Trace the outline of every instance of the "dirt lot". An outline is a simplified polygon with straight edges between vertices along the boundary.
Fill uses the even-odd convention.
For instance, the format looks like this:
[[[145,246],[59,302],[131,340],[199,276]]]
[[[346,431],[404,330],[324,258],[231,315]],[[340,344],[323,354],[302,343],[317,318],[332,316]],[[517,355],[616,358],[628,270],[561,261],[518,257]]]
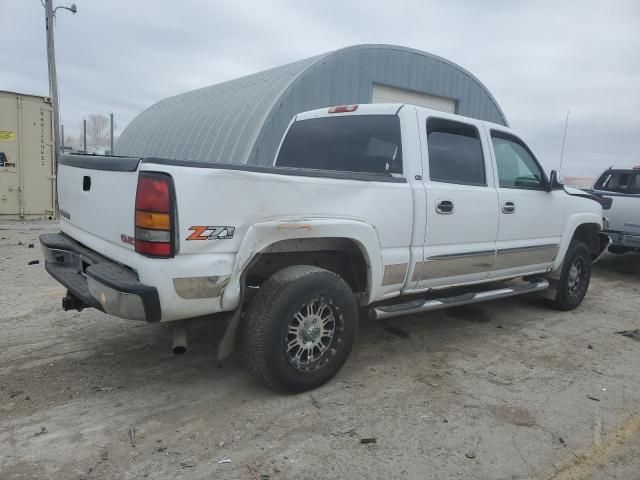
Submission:
[[[64,290],[45,273],[37,240],[42,225],[0,225],[0,326],[0,478],[93,478],[286,479],[290,478],[525,479],[640,479],[640,342],[613,332],[640,328],[640,255],[608,256],[597,266],[584,306],[571,313],[551,312],[535,297],[513,299],[398,319],[386,324],[363,322],[355,348],[343,371],[331,383],[309,394],[278,396],[247,374],[237,356],[217,367],[214,352],[223,328],[214,322],[197,325],[191,333],[189,354],[179,357],[171,355],[169,327],[119,320],[95,311],[63,312],[59,306]],[[376,438],[376,443],[362,444],[363,438]],[[27,265],[38,258],[41,264]]]

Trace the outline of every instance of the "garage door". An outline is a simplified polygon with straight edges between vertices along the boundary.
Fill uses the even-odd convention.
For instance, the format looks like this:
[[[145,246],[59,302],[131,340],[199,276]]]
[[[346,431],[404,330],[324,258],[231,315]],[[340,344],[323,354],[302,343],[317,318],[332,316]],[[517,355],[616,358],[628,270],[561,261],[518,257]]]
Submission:
[[[420,106],[450,113],[455,113],[456,101],[453,99],[431,95],[379,84],[373,84],[373,90],[372,103],[406,103]]]

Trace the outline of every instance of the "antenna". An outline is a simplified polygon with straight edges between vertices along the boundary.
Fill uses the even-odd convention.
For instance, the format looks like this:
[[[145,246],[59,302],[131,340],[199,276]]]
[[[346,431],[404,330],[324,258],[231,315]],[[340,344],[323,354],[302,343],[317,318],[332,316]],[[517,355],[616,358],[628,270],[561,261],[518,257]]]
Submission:
[[[564,130],[564,132],[562,144],[561,156],[559,168],[558,172],[558,176],[560,173],[562,168],[563,158],[565,146],[566,137],[570,110],[567,111],[567,112]]]

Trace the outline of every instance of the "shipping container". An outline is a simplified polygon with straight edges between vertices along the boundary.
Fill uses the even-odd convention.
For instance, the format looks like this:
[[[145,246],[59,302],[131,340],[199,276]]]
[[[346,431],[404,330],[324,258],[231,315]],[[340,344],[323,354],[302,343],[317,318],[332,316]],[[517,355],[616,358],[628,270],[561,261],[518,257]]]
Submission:
[[[4,91],[0,91],[0,220],[31,219],[50,219],[54,217],[55,194],[55,182],[53,158],[54,149],[53,136],[53,108],[49,97],[38,96]]]

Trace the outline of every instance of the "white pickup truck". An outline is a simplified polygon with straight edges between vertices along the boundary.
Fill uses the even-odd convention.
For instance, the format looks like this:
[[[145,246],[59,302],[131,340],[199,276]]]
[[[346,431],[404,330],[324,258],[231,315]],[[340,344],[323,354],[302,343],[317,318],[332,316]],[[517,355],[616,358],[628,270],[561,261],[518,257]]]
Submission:
[[[271,167],[163,159],[66,155],[61,159],[58,180],[61,233],[40,236],[48,272],[69,290],[62,304],[65,309],[92,307],[120,317],[155,322],[177,321],[205,315],[228,313],[228,326],[217,353],[221,359],[234,347],[237,330],[248,367],[276,390],[294,392],[313,388],[335,376],[351,351],[361,311],[380,319],[543,290],[553,306],[566,310],[579,306],[588,288],[592,263],[608,247],[608,237],[602,234],[602,206],[586,192],[564,189],[553,171],[549,178],[525,143],[510,128],[410,105],[367,104],[332,107],[298,114],[290,124]],[[183,327],[176,327],[177,349],[185,349]]]
[[[617,168],[611,167],[604,172],[595,183],[590,192],[610,202],[610,206],[605,214],[609,224],[605,227],[606,233],[611,237],[612,243],[608,251],[617,254],[621,254],[632,251],[640,251],[640,167],[628,168]]]

